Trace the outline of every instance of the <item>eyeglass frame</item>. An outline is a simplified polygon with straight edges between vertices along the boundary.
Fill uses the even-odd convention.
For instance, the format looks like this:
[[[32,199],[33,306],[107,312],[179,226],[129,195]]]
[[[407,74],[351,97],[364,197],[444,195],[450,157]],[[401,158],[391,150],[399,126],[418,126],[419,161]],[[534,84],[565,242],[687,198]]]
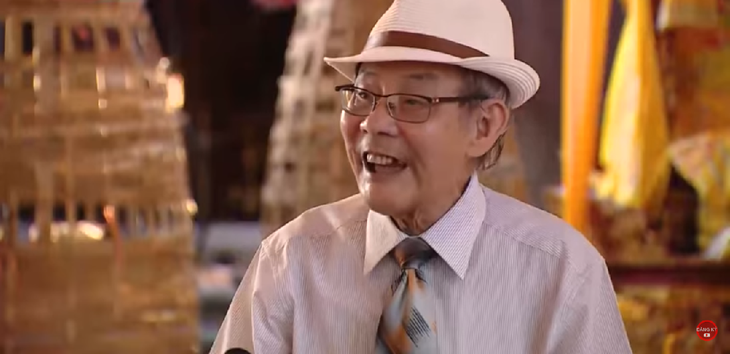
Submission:
[[[386,104],[386,110],[391,118],[397,121],[408,123],[419,124],[427,122],[430,118],[432,107],[437,104],[446,103],[466,103],[472,101],[483,101],[493,98],[486,96],[449,96],[433,97],[415,94],[405,93],[394,93],[383,95],[372,92],[366,89],[357,87],[353,84],[337,85],[334,90],[339,93],[347,89],[363,91],[371,95],[375,98],[372,105],[370,112],[366,114],[355,114],[349,111],[345,106],[343,101],[341,99],[341,108],[349,114],[361,117],[366,117],[373,113],[377,107],[379,101],[385,97],[386,101],[389,97],[396,96],[408,96],[423,99],[429,103],[428,112],[425,119],[421,121],[413,121],[400,119],[394,116],[390,109]]]

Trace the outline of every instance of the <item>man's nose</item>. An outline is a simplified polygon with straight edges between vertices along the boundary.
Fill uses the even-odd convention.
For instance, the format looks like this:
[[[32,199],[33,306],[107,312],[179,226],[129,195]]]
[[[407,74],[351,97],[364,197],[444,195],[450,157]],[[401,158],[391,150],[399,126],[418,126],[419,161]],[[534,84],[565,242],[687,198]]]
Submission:
[[[375,109],[361,122],[360,127],[363,132],[374,134],[397,135],[397,127],[396,122],[389,114],[387,107],[387,102],[382,98],[376,105]]]

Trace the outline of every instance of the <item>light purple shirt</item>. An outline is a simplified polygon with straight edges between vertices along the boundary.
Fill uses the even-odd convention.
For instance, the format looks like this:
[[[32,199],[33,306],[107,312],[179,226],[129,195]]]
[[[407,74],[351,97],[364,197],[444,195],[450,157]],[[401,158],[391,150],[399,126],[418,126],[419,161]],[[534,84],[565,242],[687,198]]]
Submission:
[[[441,354],[479,354],[483,353],[516,354],[625,354],[631,351],[605,261],[593,246],[580,234],[553,215],[481,186],[473,176],[466,190],[457,203],[422,236],[439,255],[422,269],[435,307],[438,342]],[[256,354],[313,353],[373,354],[378,323],[392,284],[401,271],[389,253],[406,235],[399,231],[387,216],[370,211],[361,196],[357,195],[337,202],[311,209],[267,238],[256,254],[234,298],[211,353],[222,354],[229,348],[240,347]]]

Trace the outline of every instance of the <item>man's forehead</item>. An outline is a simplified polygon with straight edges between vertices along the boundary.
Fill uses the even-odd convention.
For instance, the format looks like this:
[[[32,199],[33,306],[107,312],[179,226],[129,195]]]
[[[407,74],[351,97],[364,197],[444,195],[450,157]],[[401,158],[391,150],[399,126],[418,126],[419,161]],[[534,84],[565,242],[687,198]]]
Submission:
[[[381,63],[363,63],[359,68],[357,75],[358,79],[392,77],[402,79],[418,81],[437,81],[454,77],[458,74],[458,70],[448,65],[416,62],[385,62]]]

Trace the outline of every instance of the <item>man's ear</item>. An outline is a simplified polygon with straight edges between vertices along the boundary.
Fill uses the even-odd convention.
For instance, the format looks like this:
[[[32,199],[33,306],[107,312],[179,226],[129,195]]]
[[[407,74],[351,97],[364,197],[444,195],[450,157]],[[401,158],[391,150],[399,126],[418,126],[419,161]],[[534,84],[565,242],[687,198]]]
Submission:
[[[468,153],[469,157],[477,158],[487,153],[493,146],[500,136],[504,134],[508,127],[510,119],[510,111],[502,100],[492,99],[481,102],[478,109],[474,110],[473,124],[475,124],[475,132],[469,145]]]

